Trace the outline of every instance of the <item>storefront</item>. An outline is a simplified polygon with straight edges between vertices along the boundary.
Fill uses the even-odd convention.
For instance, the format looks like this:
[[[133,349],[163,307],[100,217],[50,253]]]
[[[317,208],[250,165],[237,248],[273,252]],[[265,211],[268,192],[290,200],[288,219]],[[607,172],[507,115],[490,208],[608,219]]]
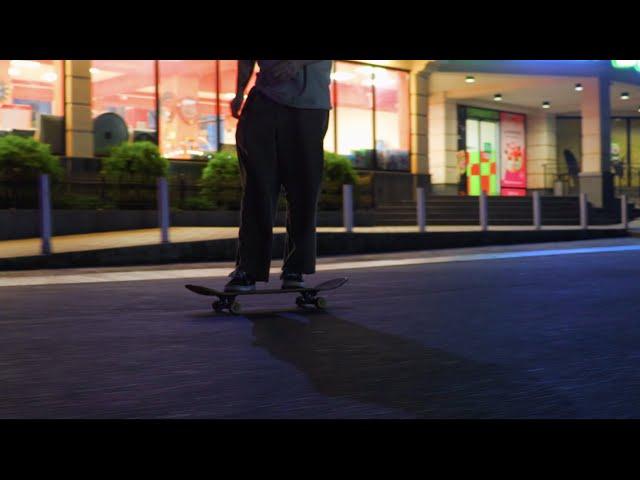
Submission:
[[[522,114],[474,107],[462,106],[458,105],[458,154],[460,169],[460,181],[459,190],[460,194],[477,196],[483,191],[492,196],[524,196],[526,192],[526,177],[525,134],[526,116]]]
[[[640,188],[640,116],[635,117],[625,116],[611,117],[611,173],[613,174],[615,186],[619,188]],[[579,160],[582,156],[581,136],[582,138],[581,117],[575,117],[559,116],[556,121],[557,137],[557,159],[556,170],[562,175],[570,175],[572,169],[579,171],[580,167]],[[572,168],[573,158],[576,166]]]
[[[163,154],[172,160],[197,160],[205,154],[234,146],[237,121],[231,115],[229,103],[235,96],[237,60],[103,60],[81,61],[43,60],[2,60],[0,64],[0,135],[14,133],[36,137],[55,145],[55,154],[88,157],[105,155],[111,145],[120,141],[149,140],[158,143]],[[325,141],[325,150],[349,156],[356,168],[408,172],[410,168],[410,69],[359,61],[334,61],[331,90],[334,104]],[[76,143],[65,148],[65,139]],[[64,115],[65,95],[69,109]],[[108,141],[98,137],[103,130]],[[255,83],[255,72],[247,89]]]
[[[238,62],[231,60],[94,60],[91,65],[92,115],[94,119],[107,112],[118,115],[129,134],[129,139],[151,139],[159,142],[163,155],[174,160],[186,159],[195,160],[205,154],[235,145],[236,120],[231,116],[229,102],[234,98]],[[357,62],[335,61],[332,76],[333,108],[325,141],[325,150],[349,156],[356,168],[408,171],[410,150],[409,111],[409,72],[401,69],[376,66]],[[255,72],[248,88],[255,83]]]
[[[40,132],[44,129],[45,142],[49,143],[51,139],[46,137],[51,128],[57,128],[60,133],[64,134],[64,128],[62,124],[64,105],[64,76],[62,70],[62,60],[0,60],[0,135],[14,134],[32,137],[40,136]],[[58,142],[54,147],[54,151],[59,154],[64,154],[62,142]],[[54,124],[57,118],[58,124]]]
[[[333,106],[324,149],[347,156],[357,169],[376,173],[388,186],[388,198],[411,199],[417,185],[427,186],[433,195],[478,195],[482,190],[493,196],[523,196],[535,190],[550,192],[559,179],[570,182],[576,192],[589,192],[600,203],[608,193],[608,185],[633,189],[640,186],[640,62],[627,60],[603,61],[362,60],[334,61],[331,88]],[[0,135],[11,133],[33,136],[51,145],[55,154],[76,159],[94,159],[105,155],[111,144],[123,141],[149,140],[157,143],[173,165],[199,165],[206,153],[234,148],[236,121],[230,114],[229,103],[235,93],[237,60],[4,60],[0,62]]]
[[[639,157],[640,91],[640,61],[620,60],[534,60],[524,61],[440,60],[429,63],[423,74],[427,78],[428,126],[428,165],[432,192],[444,195],[477,195],[482,191],[494,196],[523,196],[537,190],[549,194],[568,194],[587,193],[596,205],[613,205],[615,196],[623,193],[640,199]]]

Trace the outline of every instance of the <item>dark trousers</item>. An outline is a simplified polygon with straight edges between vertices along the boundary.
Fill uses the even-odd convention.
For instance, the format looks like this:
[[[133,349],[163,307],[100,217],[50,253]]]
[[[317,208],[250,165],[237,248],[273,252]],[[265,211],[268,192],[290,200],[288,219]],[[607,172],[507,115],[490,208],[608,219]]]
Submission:
[[[287,236],[285,244],[283,271],[306,274],[314,273],[316,261],[316,213],[323,172],[323,141],[328,125],[329,111],[317,109],[297,109],[276,103],[253,88],[246,102],[236,130],[236,139],[243,191],[241,209],[241,218],[236,265],[259,281],[268,281],[271,258],[273,229],[281,186],[283,186],[287,202]]]

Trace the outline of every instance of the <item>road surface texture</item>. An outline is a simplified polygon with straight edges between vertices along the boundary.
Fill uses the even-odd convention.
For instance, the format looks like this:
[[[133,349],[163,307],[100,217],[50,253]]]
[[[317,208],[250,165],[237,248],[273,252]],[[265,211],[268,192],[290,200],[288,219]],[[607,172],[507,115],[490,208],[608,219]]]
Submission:
[[[296,309],[293,294],[242,297],[243,315],[215,314],[210,308],[211,299],[188,292],[183,284],[194,283],[216,287],[225,283],[230,264],[169,266],[0,273],[0,418],[564,418],[640,418],[640,238],[329,258],[322,259],[313,283],[348,275],[347,285],[326,295],[330,304],[327,312]]]

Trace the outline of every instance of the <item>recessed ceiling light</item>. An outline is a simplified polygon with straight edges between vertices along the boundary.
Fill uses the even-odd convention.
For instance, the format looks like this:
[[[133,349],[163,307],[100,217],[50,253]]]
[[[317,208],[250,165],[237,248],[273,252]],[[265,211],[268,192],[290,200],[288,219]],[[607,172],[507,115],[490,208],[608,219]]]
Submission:
[[[545,100],[542,104],[542,108],[545,109],[549,109],[551,107],[550,102],[546,101]]]
[[[475,83],[476,80],[474,76],[470,75],[468,75],[467,77],[466,75],[465,82],[468,83]]]
[[[498,93],[494,95],[494,101],[502,101],[502,95]]]
[[[575,90],[578,91],[583,91],[583,87],[581,83],[577,83],[576,85],[575,83]]]
[[[623,100],[627,100],[631,97],[630,96],[628,92],[623,92],[620,96],[621,99]]]

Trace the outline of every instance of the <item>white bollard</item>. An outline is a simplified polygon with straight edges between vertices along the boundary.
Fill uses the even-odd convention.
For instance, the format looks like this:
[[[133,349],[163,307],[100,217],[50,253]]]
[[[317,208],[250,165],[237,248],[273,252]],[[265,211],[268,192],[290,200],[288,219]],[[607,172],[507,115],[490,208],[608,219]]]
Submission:
[[[346,232],[352,232],[354,225],[353,198],[353,185],[344,184],[343,187],[343,221],[344,227]]]
[[[47,255],[51,253],[51,236],[52,230],[50,188],[49,177],[46,173],[39,176],[39,213],[41,242],[41,250],[42,254]]]
[[[479,214],[480,226],[482,231],[488,231],[488,203],[486,191],[482,191],[479,196]]]
[[[541,218],[541,197],[539,191],[533,191],[533,222],[535,230],[540,230],[542,221]]]
[[[425,232],[426,220],[425,189],[419,186],[416,190],[416,198],[417,216],[417,220],[419,232]]]
[[[163,177],[159,177],[157,180],[157,202],[159,225],[161,232],[161,243],[165,244],[169,242],[170,210],[169,199],[168,184],[167,179]]]
[[[588,210],[587,193],[580,193],[580,227],[585,231],[588,227]]]
[[[628,214],[627,205],[628,207],[627,195],[622,195],[621,198],[621,220],[622,226],[626,231],[628,228]]]

